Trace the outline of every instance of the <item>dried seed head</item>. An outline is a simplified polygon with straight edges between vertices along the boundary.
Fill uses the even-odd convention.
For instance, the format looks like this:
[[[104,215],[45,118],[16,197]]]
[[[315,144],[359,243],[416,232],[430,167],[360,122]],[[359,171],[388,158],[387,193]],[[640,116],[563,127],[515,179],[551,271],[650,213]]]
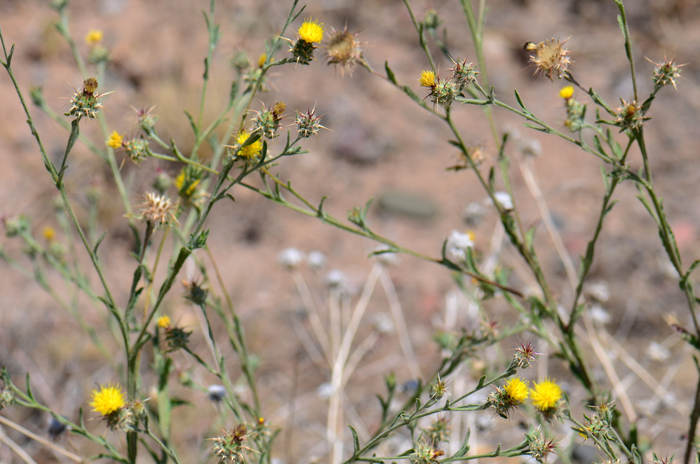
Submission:
[[[530,42],[526,42],[523,47],[527,51],[531,52],[530,61],[536,65],[535,75],[544,75],[552,80],[554,76],[560,79],[566,75],[569,67],[574,62],[569,58],[570,52],[562,47],[567,40],[562,41],[553,38],[550,40],[546,40],[537,44]]]
[[[166,197],[150,192],[145,194],[144,202],[140,205],[141,209],[141,214],[140,218],[151,223],[156,227],[165,226],[172,222],[178,222],[174,214],[175,205]]]
[[[351,76],[354,65],[362,59],[362,53],[365,44],[360,43],[356,40],[357,34],[352,34],[348,32],[347,27],[342,30],[336,30],[332,27],[328,43],[326,47],[328,64],[340,66],[342,75],[346,68]]]

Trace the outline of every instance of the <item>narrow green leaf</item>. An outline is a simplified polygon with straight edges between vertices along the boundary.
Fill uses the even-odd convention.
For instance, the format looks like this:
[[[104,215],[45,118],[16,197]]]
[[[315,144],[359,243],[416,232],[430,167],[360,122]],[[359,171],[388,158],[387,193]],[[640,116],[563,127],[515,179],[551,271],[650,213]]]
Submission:
[[[522,109],[529,114],[530,113],[525,106],[519,93],[516,88],[514,91],[514,92],[516,99],[518,103],[521,108]]]
[[[347,424],[350,429],[352,434],[353,440],[353,447],[354,449],[353,454],[356,455],[360,450],[360,444],[357,432],[356,431],[352,426],[352,425]]]
[[[193,118],[189,112],[188,111],[184,111],[185,114],[188,119],[188,120],[196,138],[200,137],[199,136],[199,130]]]
[[[423,103],[422,99],[409,87],[405,84],[402,89],[407,95],[417,103],[421,104],[422,103]]]
[[[26,386],[26,393],[29,398],[33,401],[36,402],[36,401],[32,392],[30,382],[30,376],[29,372],[27,372],[25,380]]]
[[[470,448],[470,447],[468,443],[470,438],[471,433],[471,429],[468,428],[467,432],[463,441],[463,443],[460,449],[454,454],[453,458],[466,456],[465,455],[469,452]]]
[[[627,35],[625,33],[625,27],[623,19],[621,15],[617,15],[617,18],[618,24],[623,35],[623,36]]]
[[[93,248],[93,252],[96,256],[99,247],[106,235],[107,231],[105,230],[98,239],[95,244]]]
[[[385,61],[385,70],[387,74],[387,78],[396,86],[398,86],[398,84],[394,73],[391,69],[388,64],[388,61]]]

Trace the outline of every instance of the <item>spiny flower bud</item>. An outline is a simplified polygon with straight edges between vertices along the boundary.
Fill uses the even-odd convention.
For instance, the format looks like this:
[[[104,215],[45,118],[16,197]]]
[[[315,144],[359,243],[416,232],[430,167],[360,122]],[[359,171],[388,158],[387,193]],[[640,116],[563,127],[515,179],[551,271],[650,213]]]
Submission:
[[[127,156],[137,165],[148,157],[152,155],[149,145],[147,140],[142,137],[137,138],[122,142],[122,146]]]
[[[155,124],[158,119],[158,116],[151,114],[155,108],[155,106],[151,106],[140,110],[133,107],[131,108],[137,113],[137,122],[139,126],[146,134],[151,135],[155,132]]]
[[[239,464],[245,462],[245,451],[251,449],[242,445],[248,436],[246,424],[240,424],[232,431],[226,432],[221,436],[213,439],[213,450],[215,455],[222,461],[226,461],[231,464]]]
[[[253,132],[258,131],[266,138],[271,139],[277,137],[281,119],[287,105],[281,101],[274,104],[272,108],[268,109],[263,104],[262,109],[253,120]]]
[[[230,64],[237,69],[240,74],[242,72],[251,66],[250,60],[248,54],[243,50],[238,50],[230,60]]]
[[[161,348],[165,353],[176,351],[186,347],[189,341],[192,331],[188,331],[176,326],[170,326],[165,329],[165,337],[164,342]]]
[[[436,380],[431,386],[431,399],[440,400],[445,396],[449,394],[446,386],[446,382],[441,379],[439,375]]]
[[[514,358],[513,364],[519,368],[530,368],[532,361],[542,354],[541,353],[537,353],[531,343],[530,341],[526,343],[522,343],[515,351],[516,351]]]
[[[314,135],[317,135],[320,128],[325,128],[320,123],[320,118],[315,115],[315,109],[309,109],[306,113],[298,112],[296,114],[295,124],[297,125],[298,133],[299,137],[304,138],[309,138]]]
[[[467,86],[476,82],[476,78],[479,73],[476,69],[476,66],[472,63],[468,63],[466,58],[461,62],[454,62],[454,66],[451,70],[453,74],[451,80],[457,85],[460,92]]]
[[[584,414],[585,423],[583,432],[585,432],[586,438],[591,437],[598,439],[606,439],[608,434],[611,430],[611,424],[613,419],[614,403],[610,402],[611,403],[605,403],[598,406],[591,406],[592,409],[596,410],[596,413],[590,417]]]
[[[423,439],[414,443],[413,453],[408,456],[413,464],[433,464],[437,462],[437,458],[445,454],[443,450],[436,449],[436,444],[427,444]]]
[[[430,443],[438,444],[448,439],[450,435],[449,419],[441,417],[432,422],[430,426],[426,429],[423,429],[424,434],[428,437]]]
[[[423,20],[424,28],[436,30],[439,25],[442,21],[440,19],[436,10],[430,7],[426,12]]]
[[[82,89],[77,91],[70,100],[70,110],[64,114],[67,116],[73,116],[79,119],[83,117],[93,118],[97,118],[97,113],[102,107],[98,100],[101,97],[108,94],[97,94],[98,82],[96,78],[89,78],[84,81]]]
[[[194,278],[189,280],[185,280],[182,282],[187,292],[185,296],[186,299],[200,306],[204,305],[208,294],[208,290],[202,286],[203,285]]]
[[[8,385],[5,385],[1,391],[0,389],[0,410],[9,407],[14,404],[15,398],[14,393]]]
[[[650,62],[655,65],[655,67],[652,78],[655,86],[655,91],[667,85],[672,85],[677,91],[677,82],[680,75],[680,68],[685,65],[676,65],[673,60],[664,59],[663,63],[655,63],[647,59]]]
[[[644,121],[650,119],[649,117],[645,117],[642,112],[642,108],[635,100],[628,103],[623,99],[621,99],[621,107],[617,109],[618,113],[618,116],[615,120],[614,124],[620,127],[620,132],[627,130],[633,130],[638,129],[642,126]]]
[[[554,450],[556,446],[552,439],[548,438],[544,432],[538,428],[534,430],[532,428],[526,435],[526,439],[528,446],[528,454],[534,458],[540,463],[546,462],[547,458]]]

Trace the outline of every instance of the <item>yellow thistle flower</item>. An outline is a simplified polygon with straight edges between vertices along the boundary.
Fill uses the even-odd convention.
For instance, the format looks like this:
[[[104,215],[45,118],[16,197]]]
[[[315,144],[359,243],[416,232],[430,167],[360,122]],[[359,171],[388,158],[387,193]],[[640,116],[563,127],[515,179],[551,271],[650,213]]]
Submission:
[[[90,30],[86,36],[85,37],[85,42],[90,45],[93,45],[98,43],[102,41],[103,37],[103,32],[100,30]]]
[[[566,86],[561,89],[559,94],[561,98],[567,100],[571,98],[573,96],[574,90],[573,86]]]
[[[299,39],[304,41],[308,43],[320,43],[323,39],[324,29],[324,25],[316,20],[312,20],[312,18],[310,18],[305,21],[298,30],[298,35]]]
[[[524,381],[517,377],[515,377],[507,381],[505,385],[504,384],[505,391],[512,400],[514,404],[518,405],[523,403],[525,399],[527,399],[529,395],[528,386],[529,388],[529,381]]]
[[[419,81],[420,85],[424,87],[431,87],[435,86],[435,82],[436,78],[435,73],[432,71],[423,71],[420,76]]]
[[[562,392],[561,387],[549,379],[546,379],[539,383],[534,383],[534,389],[532,389],[530,395],[534,406],[539,410],[544,412],[554,408],[562,397]]]
[[[158,327],[162,328],[166,328],[170,326],[171,324],[170,318],[166,315],[167,316],[162,316],[158,318],[157,323]]]
[[[108,146],[114,149],[118,149],[118,148],[122,147],[123,139],[121,135],[117,132],[113,131],[108,140],[106,143]]]
[[[55,231],[52,227],[48,226],[42,230],[42,235],[44,239],[48,242],[50,242],[54,240],[56,232]]]
[[[251,159],[257,156],[261,152],[262,148],[262,143],[259,139],[253,143],[242,148],[238,153],[239,156],[247,159]],[[246,140],[250,137],[250,133],[244,131],[239,133],[236,137],[236,142],[239,146],[246,142]]]
[[[263,67],[267,59],[267,55],[263,53],[264,54],[261,54],[258,60],[258,67],[261,68]]]
[[[110,415],[125,406],[125,398],[120,386],[118,384],[114,385],[110,384],[106,386],[102,385],[99,390],[96,389],[92,391],[92,402],[88,404],[92,406],[94,411],[98,412],[104,416]]]

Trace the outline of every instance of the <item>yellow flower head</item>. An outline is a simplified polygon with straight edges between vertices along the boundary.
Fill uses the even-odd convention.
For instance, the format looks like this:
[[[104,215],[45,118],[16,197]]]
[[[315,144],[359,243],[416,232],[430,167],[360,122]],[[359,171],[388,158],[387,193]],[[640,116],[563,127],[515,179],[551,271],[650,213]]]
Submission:
[[[561,89],[559,94],[561,98],[567,100],[571,98],[573,96],[574,90],[573,86],[566,86]]]
[[[103,37],[103,32],[100,30],[90,30],[86,36],[85,37],[85,42],[90,45],[93,45],[102,41]]]
[[[107,416],[124,407],[125,403],[125,398],[120,386],[118,385],[112,385],[111,383],[107,386],[102,385],[99,390],[92,390],[92,402],[88,404],[92,406],[94,411],[98,412],[104,416]]]
[[[319,43],[323,40],[324,28],[323,23],[319,23],[317,20],[313,20],[310,18],[305,21],[298,30],[298,35],[299,39],[304,41],[308,43]]]
[[[258,60],[258,67],[261,68],[262,68],[265,63],[267,59],[267,55],[263,53],[264,54],[261,54]]]
[[[529,381],[524,381],[516,376],[508,381],[507,381],[505,385],[504,384],[505,391],[512,400],[514,404],[522,404],[527,397],[528,399],[529,393],[528,389],[529,385]]]
[[[44,239],[48,242],[50,242],[54,240],[56,232],[55,231],[52,227],[48,226],[42,230],[42,235]]]
[[[554,408],[562,397],[562,392],[561,387],[549,379],[546,379],[539,383],[534,383],[534,389],[531,390],[531,399],[534,406],[539,410],[544,412]]]
[[[262,142],[258,140],[242,148],[238,153],[239,156],[247,159],[251,159],[257,156],[261,152],[262,148]],[[236,137],[236,142],[239,146],[244,144],[251,134],[245,131],[237,133],[239,134]]]
[[[423,71],[420,76],[419,81],[420,85],[424,87],[431,87],[435,86],[436,77],[434,72],[432,71]]]
[[[158,327],[162,328],[166,328],[170,326],[171,324],[170,318],[167,316],[160,316],[162,317],[158,318],[157,323]]]
[[[113,131],[109,139],[106,143],[108,146],[114,149],[118,149],[118,148],[122,147],[123,139],[121,135],[117,132]]]

